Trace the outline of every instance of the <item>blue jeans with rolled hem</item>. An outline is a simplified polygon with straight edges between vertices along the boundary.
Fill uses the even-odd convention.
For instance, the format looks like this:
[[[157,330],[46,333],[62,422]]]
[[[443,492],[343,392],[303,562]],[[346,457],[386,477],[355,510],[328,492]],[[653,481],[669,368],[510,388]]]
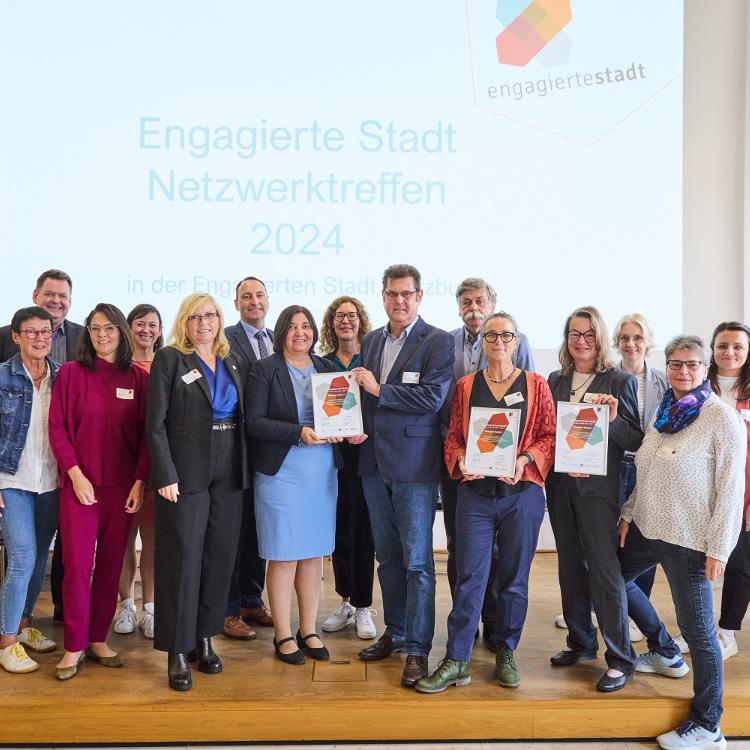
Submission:
[[[635,524],[631,523],[625,546],[620,552],[622,572],[627,584],[629,614],[647,638],[649,647],[667,658],[679,655],[679,649],[668,634],[649,599],[632,582],[643,573],[661,564],[670,585],[680,631],[688,644],[692,661],[694,696],[691,703],[690,720],[713,732],[718,726],[723,710],[722,700],[723,688],[723,662],[714,624],[712,584],[705,576],[706,555],[700,552],[656,539],[645,539]]]
[[[5,504],[0,522],[8,556],[8,568],[0,592],[0,635],[16,635],[21,618],[30,618],[42,587],[50,545],[58,523],[58,489],[44,494],[14,489],[2,489],[1,493]]]
[[[382,596],[386,631],[393,639],[404,640],[404,650],[411,654],[428,656],[431,649],[435,618],[435,579],[432,530],[437,504],[439,483],[387,482],[378,471],[361,479],[370,517],[378,566],[378,575]]]

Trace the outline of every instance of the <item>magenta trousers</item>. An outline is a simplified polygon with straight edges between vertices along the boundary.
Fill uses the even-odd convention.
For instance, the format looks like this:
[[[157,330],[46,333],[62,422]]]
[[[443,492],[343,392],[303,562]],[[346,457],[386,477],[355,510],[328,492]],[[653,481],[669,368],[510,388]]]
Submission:
[[[106,640],[117,604],[119,580],[133,515],[125,513],[125,503],[132,484],[117,486],[94,486],[97,503],[89,506],[82,505],[75,496],[70,480],[66,479],[60,493],[59,519],[62,541],[64,571],[63,588],[64,614],[64,646],[67,651],[74,652],[84,650],[90,642],[102,642]]]

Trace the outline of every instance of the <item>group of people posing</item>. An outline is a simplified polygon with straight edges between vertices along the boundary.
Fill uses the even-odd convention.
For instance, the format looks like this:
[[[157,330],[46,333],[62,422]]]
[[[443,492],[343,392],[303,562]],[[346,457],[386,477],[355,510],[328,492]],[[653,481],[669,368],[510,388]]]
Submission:
[[[358,656],[370,662],[405,653],[402,684],[428,695],[471,682],[470,658],[481,618],[484,643],[495,653],[498,684],[513,689],[522,680],[515,659],[527,612],[529,574],[546,505],[556,540],[566,646],[549,661],[559,669],[597,656],[599,627],[608,667],[595,686],[601,692],[619,691],[640,671],[679,678],[690,671],[682,652],[691,655],[695,692],[688,721],[657,739],[663,748],[722,747],[723,659],[737,652],[736,636],[750,601],[750,483],[747,476],[750,439],[750,327],[734,321],[717,326],[708,350],[698,336],[680,335],[665,346],[666,374],[646,363],[656,341],[647,320],[637,313],[619,320],[612,340],[596,307],[580,307],[565,319],[558,369],[546,380],[535,372],[529,343],[510,314],[496,311],[496,293],[483,279],[467,278],[456,291],[461,326],[448,334],[418,316],[423,294],[419,270],[406,264],[387,267],[381,282],[386,325],[373,331],[361,301],[347,295],[334,300],[323,315],[320,332],[312,312],[297,304],[282,310],[272,331],[265,323],[270,303],[262,280],[248,276],[237,285],[235,303],[241,321],[227,328],[219,305],[207,294],[190,294],[181,304],[165,347],[159,310],[144,303],[125,316],[115,305],[100,302],[86,317],[83,328],[67,321],[73,284],[65,272],[50,269],[37,280],[32,307],[20,309],[0,332],[0,519],[9,562],[0,593],[0,666],[12,673],[37,669],[26,650],[49,651],[57,646],[31,623],[55,529],[62,554],[52,575],[55,612],[64,622],[64,652],[55,670],[60,681],[75,676],[86,658],[110,668],[124,663],[106,641],[120,595],[116,632],[142,630],[167,657],[168,685],[180,691],[192,688],[191,663],[208,675],[223,671],[210,639],[218,633],[250,641],[254,624],[273,626],[275,656],[289,665],[330,658],[316,630],[322,557],[331,554],[340,606],[321,625],[326,632],[354,625],[359,638],[376,639],[371,599],[376,556],[386,630]],[[555,473],[556,406],[558,401],[603,404],[610,413],[606,476]],[[519,413],[518,452],[512,477],[472,475],[465,466],[471,408],[515,408]],[[344,439],[318,437],[313,418],[312,373],[350,370],[361,388],[364,434]],[[445,657],[431,674],[427,666],[435,625],[435,575],[431,527],[441,498],[448,543],[448,576],[452,598]],[[649,599],[658,563],[670,583],[680,634],[669,635]],[[141,537],[142,613],[135,612],[136,531]],[[724,574],[719,631],[714,624],[711,583]],[[636,657],[631,641],[633,632],[646,637],[648,651]],[[299,606],[298,629],[292,633],[292,592]]]

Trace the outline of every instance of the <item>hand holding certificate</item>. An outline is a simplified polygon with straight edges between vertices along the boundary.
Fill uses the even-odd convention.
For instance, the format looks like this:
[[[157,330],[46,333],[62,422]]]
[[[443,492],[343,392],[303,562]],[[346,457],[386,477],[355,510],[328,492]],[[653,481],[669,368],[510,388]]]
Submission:
[[[570,473],[605,476],[607,473],[608,430],[610,418],[610,405],[606,403],[585,403],[557,402],[557,421],[555,455],[555,471],[561,473]]]
[[[466,474],[473,476],[513,477],[516,473],[516,456],[520,415],[517,409],[507,409],[472,407],[469,422],[469,431],[467,439],[465,464]]]
[[[312,375],[313,404],[315,432],[319,438],[343,438],[363,435],[360,389],[352,372],[332,372],[330,373],[316,373]]]

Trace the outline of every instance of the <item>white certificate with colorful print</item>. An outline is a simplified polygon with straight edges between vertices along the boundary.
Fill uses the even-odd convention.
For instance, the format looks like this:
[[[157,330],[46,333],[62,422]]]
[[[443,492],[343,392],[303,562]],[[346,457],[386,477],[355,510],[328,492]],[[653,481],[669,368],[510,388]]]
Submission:
[[[607,462],[609,411],[609,405],[605,404],[558,402],[557,411],[555,458],[555,471],[562,473],[580,473],[603,476],[607,474]]]
[[[471,407],[465,464],[467,474],[500,477],[514,477],[520,418],[520,410],[514,409]]]
[[[321,438],[336,437],[348,437],[363,434],[363,428],[360,389],[352,372],[343,372],[317,373],[312,374],[312,384],[315,433]]]

